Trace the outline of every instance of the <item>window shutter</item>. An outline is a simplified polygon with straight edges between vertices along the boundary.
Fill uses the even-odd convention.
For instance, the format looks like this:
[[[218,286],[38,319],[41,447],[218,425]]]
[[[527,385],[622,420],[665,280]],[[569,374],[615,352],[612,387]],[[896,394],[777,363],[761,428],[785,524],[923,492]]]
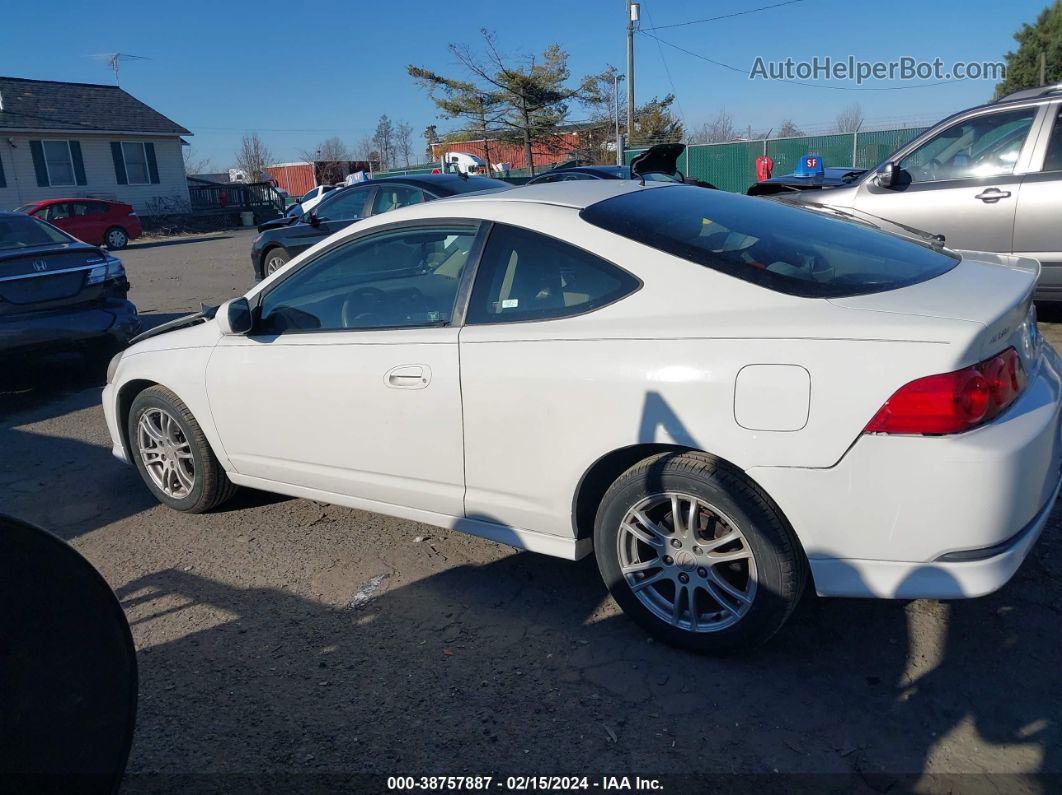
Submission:
[[[158,184],[160,183],[154,143],[148,142],[144,144],[149,174],[149,181],[153,184]]]
[[[42,142],[39,140],[31,140],[30,145],[31,153],[36,174],[37,185],[43,187],[49,186],[48,174],[45,162]]]
[[[2,158],[0,158],[0,188],[4,188],[7,187],[6,179],[4,171],[3,166]]]
[[[75,181],[77,185],[86,185],[87,183],[83,159],[80,142],[76,141],[70,141],[69,143],[75,177]]]
[[[117,184],[124,185],[128,184],[128,180],[121,143],[119,142],[111,142],[111,148]]]

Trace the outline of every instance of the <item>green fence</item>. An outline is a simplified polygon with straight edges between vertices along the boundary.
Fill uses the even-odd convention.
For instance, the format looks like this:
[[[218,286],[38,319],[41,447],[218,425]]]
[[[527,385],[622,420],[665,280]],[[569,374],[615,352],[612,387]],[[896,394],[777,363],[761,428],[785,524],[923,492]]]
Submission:
[[[864,132],[707,144],[690,144],[679,161],[679,167],[687,176],[712,183],[720,189],[744,193],[756,180],[755,163],[756,157],[766,154],[774,160],[773,175],[778,176],[793,172],[800,157],[812,153],[821,155],[826,166],[853,166],[857,168],[869,168],[884,160],[889,154],[929,128],[920,127]],[[629,149],[625,154],[627,163],[646,148]]]

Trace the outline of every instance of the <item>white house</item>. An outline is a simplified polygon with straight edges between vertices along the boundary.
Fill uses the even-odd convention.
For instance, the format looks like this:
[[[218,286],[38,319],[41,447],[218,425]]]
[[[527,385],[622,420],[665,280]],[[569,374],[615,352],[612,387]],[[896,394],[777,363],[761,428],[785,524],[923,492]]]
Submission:
[[[116,86],[0,77],[0,209],[12,209],[44,198],[93,197],[122,201],[131,204],[140,215],[187,211],[189,198],[180,137],[191,133]]]

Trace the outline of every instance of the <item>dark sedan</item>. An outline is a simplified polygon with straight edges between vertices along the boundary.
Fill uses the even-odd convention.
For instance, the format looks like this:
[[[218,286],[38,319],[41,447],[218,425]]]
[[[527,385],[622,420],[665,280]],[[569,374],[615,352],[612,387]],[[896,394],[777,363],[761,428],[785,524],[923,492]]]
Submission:
[[[685,149],[685,144],[657,144],[639,155],[628,165],[581,165],[576,162],[561,165],[528,180],[527,185],[564,181],[643,178],[648,181],[680,182],[687,181],[679,171],[677,167],[678,158]]]
[[[122,261],[97,247],[81,242],[48,223],[20,213],[0,212],[0,354],[47,349],[79,349],[105,356],[124,346],[141,329],[136,307],[127,298],[129,286]]]
[[[848,185],[863,174],[867,170],[844,167],[828,167],[817,173],[796,173],[783,175],[758,182],[749,187],[746,195],[755,196],[766,196],[810,190],[821,190]]]
[[[255,279],[260,280],[282,267],[291,259],[332,234],[359,220],[401,207],[464,193],[511,188],[509,183],[487,177],[450,174],[425,174],[382,178],[332,191],[309,213],[286,224],[283,219],[260,226],[260,233],[252,244],[251,256]]]

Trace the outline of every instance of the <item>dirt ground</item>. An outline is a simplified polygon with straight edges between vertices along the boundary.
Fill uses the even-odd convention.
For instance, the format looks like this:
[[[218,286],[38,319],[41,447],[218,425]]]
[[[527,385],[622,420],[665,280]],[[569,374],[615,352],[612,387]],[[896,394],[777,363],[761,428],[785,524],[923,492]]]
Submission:
[[[797,779],[721,779],[720,789],[839,791],[1057,791],[1062,785],[1062,643],[1062,532],[1057,510],[1040,543],[1013,581],[991,597],[955,603],[806,599],[783,631],[755,655],[717,659],[700,657],[656,644],[618,612],[590,564],[564,562],[435,528],[328,505],[246,491],[216,513],[182,516],[156,504],[133,471],[113,459],[99,403],[102,376],[69,357],[53,357],[21,368],[0,398],[0,511],[38,523],[71,541],[106,577],[126,609],[138,650],[141,699],[126,791],[252,790],[287,773],[290,792],[311,781],[337,782],[350,773],[403,774],[694,775],[702,784],[715,775],[793,773]],[[231,297],[251,284],[250,232],[242,231],[131,245],[123,255],[141,312],[153,323]],[[1044,334],[1062,344],[1062,312],[1043,312]],[[689,779],[667,787],[670,792],[696,791]],[[375,586],[371,599],[357,607],[351,603]]]

